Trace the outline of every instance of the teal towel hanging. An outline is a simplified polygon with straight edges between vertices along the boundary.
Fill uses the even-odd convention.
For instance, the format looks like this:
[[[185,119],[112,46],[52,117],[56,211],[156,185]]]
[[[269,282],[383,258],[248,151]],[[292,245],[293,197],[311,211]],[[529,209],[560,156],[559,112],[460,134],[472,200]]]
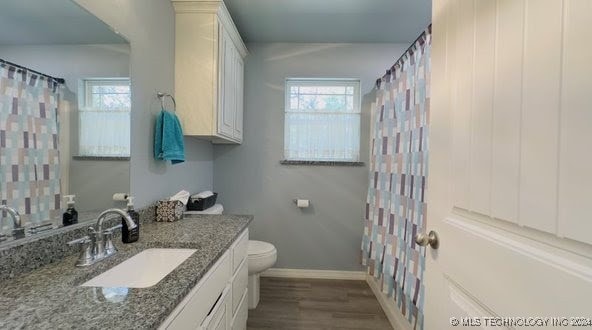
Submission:
[[[170,160],[172,164],[177,164],[185,161],[183,134],[182,128],[178,117],[172,112],[167,111],[163,109],[157,116],[156,120],[154,140],[154,157],[158,160]]]

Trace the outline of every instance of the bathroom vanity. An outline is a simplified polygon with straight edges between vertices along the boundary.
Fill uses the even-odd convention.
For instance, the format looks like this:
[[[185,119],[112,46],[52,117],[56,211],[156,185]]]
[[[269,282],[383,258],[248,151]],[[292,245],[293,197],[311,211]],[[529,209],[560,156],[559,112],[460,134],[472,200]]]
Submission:
[[[116,240],[119,251],[113,256],[88,267],[75,267],[77,255],[71,254],[63,259],[11,278],[3,278],[0,290],[0,329],[20,328],[35,329],[59,328],[158,329],[245,329],[247,317],[247,287],[248,269],[247,265],[248,225],[252,220],[252,216],[219,215],[201,215],[188,217],[174,223],[143,222],[140,240],[135,244],[122,244]],[[82,286],[88,281],[148,249],[192,249],[196,251],[155,285],[143,288]]]
[[[186,297],[169,316],[165,322],[161,325],[160,329],[195,329],[197,325],[202,329],[245,329],[248,314],[247,291],[248,266],[247,262],[248,228],[241,235],[208,272]]]

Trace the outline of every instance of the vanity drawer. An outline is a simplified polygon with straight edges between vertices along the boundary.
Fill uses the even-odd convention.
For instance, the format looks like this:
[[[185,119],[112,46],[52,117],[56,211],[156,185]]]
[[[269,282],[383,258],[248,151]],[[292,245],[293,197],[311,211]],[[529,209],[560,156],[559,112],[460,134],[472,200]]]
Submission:
[[[231,330],[246,330],[246,327],[248,315],[248,306],[247,299],[248,293],[246,289],[245,290],[240,301],[238,308],[233,318],[231,326]]]
[[[200,281],[196,286],[178,306],[160,328],[173,329],[179,329],[181,330],[198,328],[208,315],[216,301],[227,285],[231,277],[231,254],[229,250],[216,263]]]
[[[244,259],[240,266],[238,270],[234,275],[232,282],[232,306],[233,316],[236,312],[238,307],[241,300],[243,294],[247,287],[248,281],[248,264],[247,259]]]
[[[246,259],[248,251],[249,232],[247,228],[239,237],[235,242],[231,248],[232,252],[233,265],[232,268],[234,274],[238,268],[241,264],[244,259]]]

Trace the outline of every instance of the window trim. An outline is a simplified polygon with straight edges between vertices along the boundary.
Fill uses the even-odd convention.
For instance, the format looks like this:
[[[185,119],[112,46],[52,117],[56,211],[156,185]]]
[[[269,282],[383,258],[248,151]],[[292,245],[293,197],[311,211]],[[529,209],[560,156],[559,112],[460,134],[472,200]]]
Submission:
[[[279,161],[281,165],[296,165],[319,166],[365,166],[364,162],[360,161],[362,157],[361,153],[362,115],[362,110],[361,79],[357,78],[330,78],[326,77],[318,78],[305,78],[289,77],[285,79],[284,104],[284,130],[283,159]],[[287,126],[286,113],[295,113],[296,111],[292,111],[290,101],[291,87],[298,86],[329,86],[339,86],[354,87],[353,100],[354,111],[338,112],[338,114],[356,114],[360,116],[360,125],[359,129],[360,135],[360,139],[358,142],[358,159],[331,160],[313,159],[292,159],[287,157],[286,152],[286,131]],[[312,113],[314,112],[298,111],[299,113]],[[326,112],[315,112],[313,113],[321,114]],[[336,112],[330,112],[332,115]]]

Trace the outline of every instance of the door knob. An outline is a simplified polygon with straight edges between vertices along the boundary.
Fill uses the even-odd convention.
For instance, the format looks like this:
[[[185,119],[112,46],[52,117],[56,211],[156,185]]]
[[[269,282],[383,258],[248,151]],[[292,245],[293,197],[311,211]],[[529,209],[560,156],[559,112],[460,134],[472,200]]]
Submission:
[[[432,230],[428,234],[424,233],[420,233],[416,235],[415,240],[416,243],[421,246],[427,246],[428,244],[434,249],[438,249],[439,245],[439,241],[438,236],[436,232]]]

